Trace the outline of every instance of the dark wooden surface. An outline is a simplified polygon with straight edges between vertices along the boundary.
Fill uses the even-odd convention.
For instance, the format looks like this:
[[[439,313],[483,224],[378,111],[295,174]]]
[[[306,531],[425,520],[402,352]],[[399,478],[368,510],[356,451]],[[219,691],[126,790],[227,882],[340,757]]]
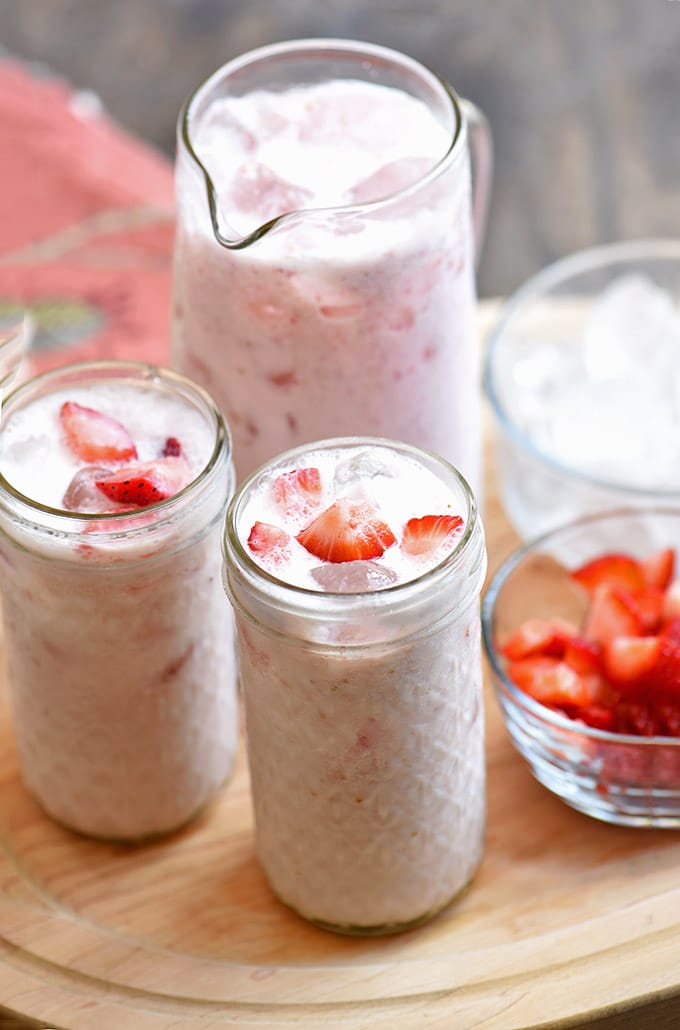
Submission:
[[[507,293],[542,265],[574,250],[600,242],[646,235],[680,236],[680,0],[370,0],[115,0],[0,0],[0,42],[10,52],[48,65],[82,87],[98,91],[108,109],[127,126],[171,153],[174,147],[174,122],[183,97],[208,73],[239,52],[279,39],[310,36],[361,38],[399,48],[426,62],[484,108],[492,123],[497,149],[497,172],[488,240],[480,271],[480,292],[484,295]]]

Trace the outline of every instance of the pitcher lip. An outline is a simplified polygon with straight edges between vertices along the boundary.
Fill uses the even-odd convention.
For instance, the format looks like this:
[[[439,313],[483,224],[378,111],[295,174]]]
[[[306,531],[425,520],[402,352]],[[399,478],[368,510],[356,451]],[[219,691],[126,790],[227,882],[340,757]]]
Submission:
[[[267,45],[248,51],[227,62],[205,79],[191,92],[181,108],[178,124],[180,142],[203,176],[213,232],[218,243],[230,250],[244,249],[266,235],[277,226],[300,220],[311,214],[318,215],[343,213],[349,215],[378,211],[398,198],[406,198],[436,179],[444,168],[457,156],[466,137],[465,124],[460,98],[448,82],[422,63],[394,49],[380,45],[352,40],[320,37],[286,41]],[[317,49],[350,53],[360,52],[388,59],[416,70],[434,83],[451,103],[455,121],[451,142],[446,152],[426,173],[409,185],[374,201],[327,207],[312,207],[286,212],[267,221],[247,234],[230,238],[224,237],[219,225],[217,191],[209,172],[194,149],[189,128],[191,110],[195,102],[229,71],[234,71],[270,56],[299,52],[303,54]]]

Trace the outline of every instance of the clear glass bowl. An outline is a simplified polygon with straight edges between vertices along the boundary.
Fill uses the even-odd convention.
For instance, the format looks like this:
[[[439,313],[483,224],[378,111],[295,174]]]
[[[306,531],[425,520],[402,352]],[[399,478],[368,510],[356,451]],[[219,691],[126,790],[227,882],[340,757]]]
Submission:
[[[680,507],[608,511],[583,517],[541,537],[513,553],[498,570],[485,593],[482,609],[483,638],[496,694],[514,747],[524,756],[537,780],[575,809],[606,822],[633,826],[680,828],[680,738],[633,736],[598,730],[571,719],[535,701],[509,681],[498,649],[525,618],[573,615],[567,608],[568,599],[556,571],[556,562],[574,568],[608,549],[643,557],[663,547],[673,546],[680,557]]]
[[[647,489],[634,482],[592,475],[576,464],[568,464],[535,439],[535,432],[527,428],[527,412],[520,402],[524,395],[518,387],[521,365],[548,342],[558,358],[562,349],[579,346],[594,304],[607,286],[627,275],[642,275],[668,294],[680,308],[680,240],[648,240],[615,244],[584,251],[553,264],[531,279],[506,303],[489,341],[484,374],[485,391],[490,401],[496,425],[498,481],[502,501],[510,520],[525,541],[583,514],[622,506],[680,504],[680,490]],[[642,434],[660,432],[654,418],[638,417],[636,429]]]

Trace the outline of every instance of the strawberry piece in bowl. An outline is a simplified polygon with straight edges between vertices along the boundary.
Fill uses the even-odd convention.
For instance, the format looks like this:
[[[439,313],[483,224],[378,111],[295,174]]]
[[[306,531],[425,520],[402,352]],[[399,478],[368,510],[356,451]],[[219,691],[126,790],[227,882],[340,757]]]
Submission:
[[[450,545],[462,530],[464,523],[461,516],[447,515],[428,515],[418,518],[411,518],[404,527],[401,545],[402,549],[411,556],[428,555],[444,544]]]
[[[135,460],[138,456],[135,445],[126,428],[114,418],[96,410],[71,401],[66,401],[61,406],[59,416],[68,446],[77,457],[90,464],[109,461],[116,462]]]
[[[309,552],[319,559],[331,562],[343,562],[377,558],[396,542],[396,537],[374,507],[368,501],[355,501],[348,498],[341,498],[322,512],[296,536],[297,541]]]

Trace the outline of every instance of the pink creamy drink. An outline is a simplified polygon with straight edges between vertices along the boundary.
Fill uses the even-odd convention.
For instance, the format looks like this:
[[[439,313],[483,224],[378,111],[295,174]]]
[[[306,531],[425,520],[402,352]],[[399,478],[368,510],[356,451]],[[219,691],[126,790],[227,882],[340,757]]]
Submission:
[[[177,174],[178,222],[175,261],[173,323],[174,361],[183,371],[210,387],[232,426],[238,477],[244,476],[283,449],[323,437],[360,433],[405,440],[439,453],[458,466],[476,487],[479,481],[479,405],[470,180],[465,121],[457,100],[437,78],[403,55],[362,44],[310,41],[267,48],[232,62],[210,79],[189,101],[180,128]]]
[[[225,422],[206,394],[180,376],[147,366],[113,362],[74,366],[38,378],[20,387],[4,402],[0,432],[0,568],[8,673],[22,773],[28,788],[52,817],[83,833],[108,838],[135,839],[172,830],[190,819],[229,776],[236,748],[237,723],[232,618],[220,581],[219,540],[226,502],[234,484]]]
[[[384,933],[415,925],[445,907],[470,881],[481,858],[485,806],[479,596],[486,565],[483,534],[471,493],[457,471],[436,456],[390,441],[352,438],[324,442],[284,454],[245,483],[229,507],[225,544],[227,589],[235,608],[259,857],[276,895],[306,918],[342,932]]]

